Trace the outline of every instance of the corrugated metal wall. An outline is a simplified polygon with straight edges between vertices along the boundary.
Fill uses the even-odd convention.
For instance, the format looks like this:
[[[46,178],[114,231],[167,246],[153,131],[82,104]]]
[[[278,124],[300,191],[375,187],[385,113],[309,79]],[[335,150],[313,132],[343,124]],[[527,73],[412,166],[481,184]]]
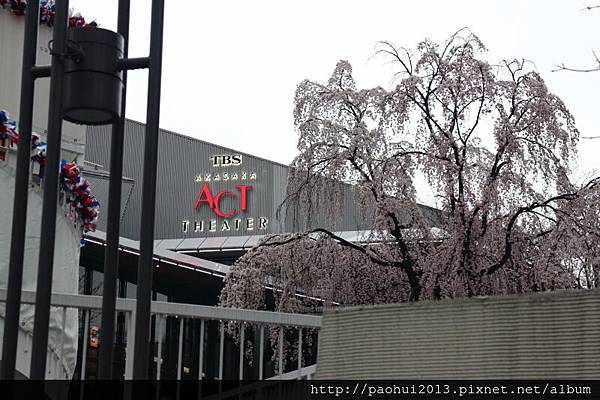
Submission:
[[[287,180],[288,167],[250,155],[165,130],[160,131],[155,233],[155,239],[219,236],[231,236],[274,233],[298,229],[277,220],[276,209],[284,199]],[[225,174],[256,173],[256,179],[243,181],[210,181],[209,185],[213,195],[225,189],[236,192],[235,185],[245,184],[253,186],[248,195],[248,210],[244,213],[238,212],[236,218],[255,218],[253,231],[241,229],[221,230],[223,218],[216,216],[205,204],[195,209],[195,203],[203,183],[194,181],[198,174]],[[128,119],[126,124],[123,175],[136,181],[124,216],[121,235],[133,239],[139,239],[139,231],[141,207],[144,197],[141,191],[142,183],[143,153],[145,125]],[[88,127],[87,136],[86,159],[108,170],[110,157],[110,126]],[[346,218],[335,228],[339,230],[355,230],[361,218],[354,216],[358,211],[350,199],[341,213]],[[226,155],[242,154],[243,161],[241,166],[213,167],[210,157],[214,155]],[[209,233],[206,224],[203,232],[194,232],[192,225],[184,234],[181,223],[185,220],[192,224],[196,220],[201,221],[217,220],[217,230]],[[226,194],[221,201],[223,211],[239,208],[238,199]],[[268,229],[258,230],[258,220],[261,216],[269,220]],[[105,213],[101,213],[99,226],[103,226]],[[94,192],[105,190],[104,185],[99,185]],[[104,193],[99,193],[99,197],[105,197]]]
[[[160,147],[159,152],[155,233],[156,239],[215,236],[234,236],[282,232],[282,225],[276,218],[276,209],[284,198],[288,167],[240,152],[161,129],[159,143]],[[237,193],[236,185],[246,184],[252,186],[248,195],[248,210],[244,213],[238,212],[235,218],[254,218],[254,230],[243,229],[235,230],[232,225],[229,231],[221,230],[223,218],[216,216],[204,203],[198,209],[194,208],[200,190],[204,182],[195,182],[198,175],[214,174],[236,173],[240,179],[244,171],[247,175],[246,181],[213,181],[208,183],[213,195],[223,190],[227,190]],[[141,205],[143,200],[142,187],[143,156],[145,125],[134,121],[126,121],[123,175],[136,181],[123,221],[122,236],[134,239],[139,239]],[[86,159],[108,168],[110,157],[110,126],[89,127],[87,135]],[[243,160],[241,166],[214,167],[210,159],[212,155],[231,155],[242,154]],[[239,208],[239,198],[225,194],[220,202],[222,210],[227,211]],[[269,220],[268,229],[258,230],[258,220],[261,216]],[[194,232],[193,225],[194,221],[205,221],[204,231]],[[207,225],[209,220],[217,220],[217,230],[210,232]],[[190,226],[187,232],[182,232],[182,221],[190,221]],[[252,180],[248,179],[252,173],[256,173],[256,179]],[[227,218],[231,223],[234,217]]]
[[[156,239],[188,237],[245,235],[255,233],[238,230],[208,232],[206,225],[203,232],[194,232],[192,225],[187,233],[182,232],[182,221],[187,220],[192,224],[196,220],[206,221],[215,219],[221,222],[222,218],[215,216],[208,207],[194,208],[202,183],[194,181],[198,174],[230,172],[234,167],[212,168],[209,156],[224,154],[239,154],[237,152],[161,129],[159,141],[159,151],[155,235]],[[264,217],[269,219],[271,225],[274,221],[273,201],[275,196],[272,189],[274,180],[273,175],[284,167],[253,157],[244,155],[242,166],[236,168],[236,172],[256,172],[258,179],[251,181],[226,182],[222,181],[209,183],[213,195],[222,190],[234,190],[235,185],[248,184],[253,186],[249,198],[248,210],[244,216],[255,218]],[[143,153],[145,125],[134,121],[127,121],[126,125],[123,174],[136,181],[124,218],[122,235],[134,239],[139,238],[139,230],[141,207],[144,197],[142,193]],[[109,164],[110,134],[110,126],[89,128],[86,158],[107,168]],[[224,196],[221,202],[223,210],[230,210],[235,208],[237,204],[232,196]]]
[[[93,192],[100,204],[101,210],[104,211],[104,218],[99,218],[96,228],[102,231],[106,231],[106,216],[108,208],[108,199],[109,177],[104,175],[96,174],[88,170],[84,172],[84,176],[90,183]],[[134,182],[125,179],[122,183],[121,210],[121,221],[127,213],[128,205],[128,201],[134,188]]]
[[[561,379],[600,379],[600,290],[579,290],[516,296],[494,297],[342,309],[325,313],[321,333],[317,369],[317,379],[514,379]]]

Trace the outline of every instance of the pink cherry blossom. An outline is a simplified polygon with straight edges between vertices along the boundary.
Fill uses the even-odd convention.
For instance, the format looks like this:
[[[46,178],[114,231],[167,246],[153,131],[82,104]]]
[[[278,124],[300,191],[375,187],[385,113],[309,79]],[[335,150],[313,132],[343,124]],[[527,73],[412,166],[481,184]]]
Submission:
[[[220,302],[225,306],[304,313],[312,307],[403,302],[600,286],[600,181],[598,177],[579,185],[570,180],[579,136],[573,117],[561,99],[552,93],[530,63],[524,60],[502,61],[494,66],[484,59],[485,49],[479,38],[463,29],[440,46],[426,39],[412,51],[381,42],[377,54],[397,65],[396,84],[390,91],[382,88],[357,89],[349,62],[340,60],[326,84],[305,80],[296,89],[294,119],[298,134],[298,155],[291,165],[285,202],[279,213],[302,228],[300,232],[270,236],[238,260],[226,279]],[[364,240],[350,242],[335,234],[337,224],[345,217],[339,212],[350,197],[364,218]],[[416,204],[415,174],[421,173],[434,191],[440,211],[436,214]]]

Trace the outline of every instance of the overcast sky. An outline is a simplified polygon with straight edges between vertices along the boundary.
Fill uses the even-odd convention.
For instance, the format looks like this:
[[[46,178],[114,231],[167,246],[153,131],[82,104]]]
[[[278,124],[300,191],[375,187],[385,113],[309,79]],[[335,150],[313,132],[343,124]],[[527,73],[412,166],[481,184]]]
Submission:
[[[487,57],[492,62],[507,58],[525,58],[533,61],[550,89],[564,100],[574,115],[582,136],[600,136],[600,73],[550,72],[560,62],[575,67],[593,66],[593,48],[600,52],[600,10],[582,11],[595,0],[483,0],[356,1],[346,0],[228,1],[166,0],[163,81],[160,125],[164,128],[286,164],[292,160],[296,151],[296,136],[292,120],[293,98],[296,85],[306,78],[322,81],[327,79],[339,59],[346,59],[353,65],[355,78],[360,87],[390,86],[390,69],[381,58],[372,58],[376,41],[385,40],[410,48],[426,37],[441,43],[459,28],[468,27],[481,38],[489,50]],[[150,0],[132,0],[131,56],[147,56],[149,38]],[[71,0],[71,7],[81,12],[86,19],[95,19],[106,29],[116,29],[117,0]],[[145,122],[146,74],[139,71],[130,75],[127,109],[128,118]],[[580,144],[579,176],[600,167],[600,139],[584,140]]]

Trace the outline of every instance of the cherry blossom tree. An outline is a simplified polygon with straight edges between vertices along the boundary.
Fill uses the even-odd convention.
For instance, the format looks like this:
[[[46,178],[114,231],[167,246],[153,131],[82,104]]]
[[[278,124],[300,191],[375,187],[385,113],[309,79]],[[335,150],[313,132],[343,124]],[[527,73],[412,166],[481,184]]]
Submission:
[[[553,72],[561,71],[582,72],[586,73],[591,72],[596,72],[600,71],[600,58],[596,52],[592,50],[592,54],[594,59],[594,65],[583,68],[575,68],[565,65],[565,63],[562,63],[555,68]],[[589,5],[583,8],[584,11],[594,11],[600,8],[600,4],[596,4],[594,5]]]
[[[379,44],[377,54],[397,66],[396,86],[388,90],[381,87],[358,89],[349,62],[339,61],[328,83],[304,81],[296,88],[294,116],[298,134],[298,155],[291,164],[286,199],[281,212],[286,215],[300,215],[306,231],[270,236],[236,262],[227,278],[220,298],[223,306],[301,312],[316,306],[370,304],[520,293],[600,285],[600,177],[578,184],[569,179],[575,164],[578,134],[573,117],[561,99],[549,91],[540,75],[524,60],[503,61],[495,66],[484,60],[485,46],[468,30],[460,30],[441,46],[425,39],[413,51],[384,42]],[[368,227],[360,239],[349,241],[334,232],[335,220],[344,216],[337,211],[350,186]],[[440,212],[433,224],[416,201],[415,181],[421,175],[427,181],[435,195]]]

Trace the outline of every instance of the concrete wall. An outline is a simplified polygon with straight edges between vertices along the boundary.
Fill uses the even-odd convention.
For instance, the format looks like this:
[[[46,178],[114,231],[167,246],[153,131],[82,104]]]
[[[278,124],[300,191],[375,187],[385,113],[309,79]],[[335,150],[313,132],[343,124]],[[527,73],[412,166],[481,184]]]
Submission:
[[[19,112],[23,47],[23,40],[25,21],[25,17],[12,15],[9,10],[0,8],[0,109],[4,109],[10,112],[12,118],[19,122]],[[66,122],[64,122],[62,135],[63,149],[62,158],[70,160],[74,160],[83,166],[83,156],[85,145],[85,127]],[[35,89],[33,124],[33,131],[37,133],[44,138],[46,134],[49,104],[49,78],[36,80]],[[50,65],[51,59],[48,44],[52,37],[52,30],[48,26],[40,25],[38,31],[37,65]]]
[[[25,18],[12,15],[7,8],[0,8],[0,109],[6,109],[18,123],[19,117],[22,59]],[[75,367],[78,337],[78,310],[68,309],[66,322],[63,326],[62,310],[53,308],[50,313],[47,379],[70,379]],[[78,293],[78,263],[80,251],[80,230],[67,218],[60,205],[57,209],[56,244],[52,287],[54,292],[69,293]],[[11,234],[16,154],[14,148],[7,152],[5,161],[0,161],[0,249],[0,288],[6,288]],[[32,290],[36,288],[39,253],[41,211],[42,207],[42,188],[38,185],[32,184],[29,190],[26,240],[24,254],[23,290]],[[21,306],[17,367],[24,375],[28,376],[29,362],[31,351],[31,337],[33,329],[34,309],[32,305]],[[75,161],[82,166],[85,143],[85,127],[64,122],[63,126],[62,147],[62,158]],[[47,126],[49,103],[49,79],[37,79],[34,102],[33,131],[45,139]],[[50,57],[48,46],[53,31],[46,26],[39,26],[38,34],[37,65],[50,65]],[[3,332],[4,305],[0,304],[0,342]]]
[[[430,302],[341,309],[325,313],[321,333],[316,379],[473,379],[562,378],[566,379],[585,378],[600,379],[600,290],[582,290],[515,296],[477,298],[452,301]]]

